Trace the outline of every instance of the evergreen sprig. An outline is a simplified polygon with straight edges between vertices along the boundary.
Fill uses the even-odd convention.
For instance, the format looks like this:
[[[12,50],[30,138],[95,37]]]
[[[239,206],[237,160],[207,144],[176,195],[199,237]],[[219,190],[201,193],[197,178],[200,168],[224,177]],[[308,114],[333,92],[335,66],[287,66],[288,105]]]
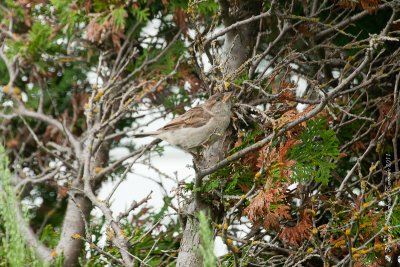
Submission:
[[[307,127],[298,139],[300,143],[292,147],[288,154],[288,159],[297,161],[296,163],[292,168],[293,174],[292,178],[296,181],[308,181],[312,180],[323,183],[325,186],[329,181],[330,177],[330,173],[336,166],[333,162],[333,160],[337,159],[339,155],[339,142],[334,131],[330,129],[326,129],[326,118],[320,117],[307,122]]]
[[[40,267],[45,266],[41,261],[37,259],[33,250],[28,247],[21,232],[20,232],[17,216],[15,209],[16,201],[17,201],[11,185],[11,175],[8,169],[8,160],[6,156],[4,148],[0,145],[0,227],[0,266],[9,266],[14,267],[27,266]]]
[[[214,254],[214,249],[213,234],[209,226],[209,221],[206,215],[203,211],[200,211],[198,216],[200,224],[200,239],[201,237],[200,251],[203,257],[203,266],[206,267],[215,267],[216,265],[216,258]]]

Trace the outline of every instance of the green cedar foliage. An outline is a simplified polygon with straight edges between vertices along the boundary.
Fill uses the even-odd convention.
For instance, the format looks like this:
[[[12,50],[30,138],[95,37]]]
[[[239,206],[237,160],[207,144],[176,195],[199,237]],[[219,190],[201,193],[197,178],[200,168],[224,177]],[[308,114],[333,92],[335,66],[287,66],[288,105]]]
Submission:
[[[339,142],[334,131],[330,129],[326,129],[327,122],[325,117],[320,117],[307,122],[307,126],[303,133],[299,136],[298,140],[301,142],[290,149],[288,155],[288,159],[297,161],[296,163],[292,168],[294,181],[308,181],[312,180],[323,183],[324,185],[328,184],[330,177],[330,173],[336,166],[333,160],[337,159],[339,155]]]
[[[214,254],[214,241],[213,234],[209,226],[209,220],[206,215],[202,210],[198,215],[199,220],[200,224],[200,235],[201,241],[200,250],[201,254],[203,257],[203,266],[206,267],[215,267],[216,265],[216,258]]]
[[[0,266],[20,267],[29,265],[35,267],[39,267],[44,266],[36,257],[33,251],[26,243],[23,235],[20,231],[16,213],[15,208],[17,200],[11,186],[11,174],[8,169],[8,160],[6,156],[4,148],[0,145]]]

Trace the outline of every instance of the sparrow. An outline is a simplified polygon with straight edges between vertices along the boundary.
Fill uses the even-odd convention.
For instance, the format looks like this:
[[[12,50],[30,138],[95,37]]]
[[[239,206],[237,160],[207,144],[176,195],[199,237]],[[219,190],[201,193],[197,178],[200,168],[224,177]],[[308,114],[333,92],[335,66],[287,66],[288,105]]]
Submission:
[[[217,93],[212,96],[203,104],[193,108],[181,115],[177,117],[161,128],[155,131],[136,134],[132,135],[137,138],[147,137],[149,136],[163,140],[186,151],[191,152],[207,143],[211,143],[213,142],[226,131],[230,123],[231,115],[231,109],[232,105],[231,100],[232,92],[227,93]]]

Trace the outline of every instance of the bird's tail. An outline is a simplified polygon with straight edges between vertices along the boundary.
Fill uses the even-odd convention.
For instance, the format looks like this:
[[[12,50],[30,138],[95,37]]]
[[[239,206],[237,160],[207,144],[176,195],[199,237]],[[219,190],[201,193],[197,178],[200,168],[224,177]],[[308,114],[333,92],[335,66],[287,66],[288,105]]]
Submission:
[[[158,132],[147,132],[143,133],[133,134],[133,137],[136,138],[141,138],[154,136],[158,134]]]

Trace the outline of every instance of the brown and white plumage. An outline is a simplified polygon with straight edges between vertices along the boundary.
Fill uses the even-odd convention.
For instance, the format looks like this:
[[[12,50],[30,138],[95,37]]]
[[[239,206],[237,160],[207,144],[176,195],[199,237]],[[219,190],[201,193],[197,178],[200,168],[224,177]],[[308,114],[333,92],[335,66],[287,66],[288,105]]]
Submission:
[[[161,128],[156,131],[137,134],[133,136],[138,138],[150,136],[164,140],[171,144],[179,147],[185,150],[189,151],[206,143],[213,135],[218,136],[224,133],[229,126],[231,114],[231,93],[216,93],[203,104],[189,110],[185,113],[177,117]]]

